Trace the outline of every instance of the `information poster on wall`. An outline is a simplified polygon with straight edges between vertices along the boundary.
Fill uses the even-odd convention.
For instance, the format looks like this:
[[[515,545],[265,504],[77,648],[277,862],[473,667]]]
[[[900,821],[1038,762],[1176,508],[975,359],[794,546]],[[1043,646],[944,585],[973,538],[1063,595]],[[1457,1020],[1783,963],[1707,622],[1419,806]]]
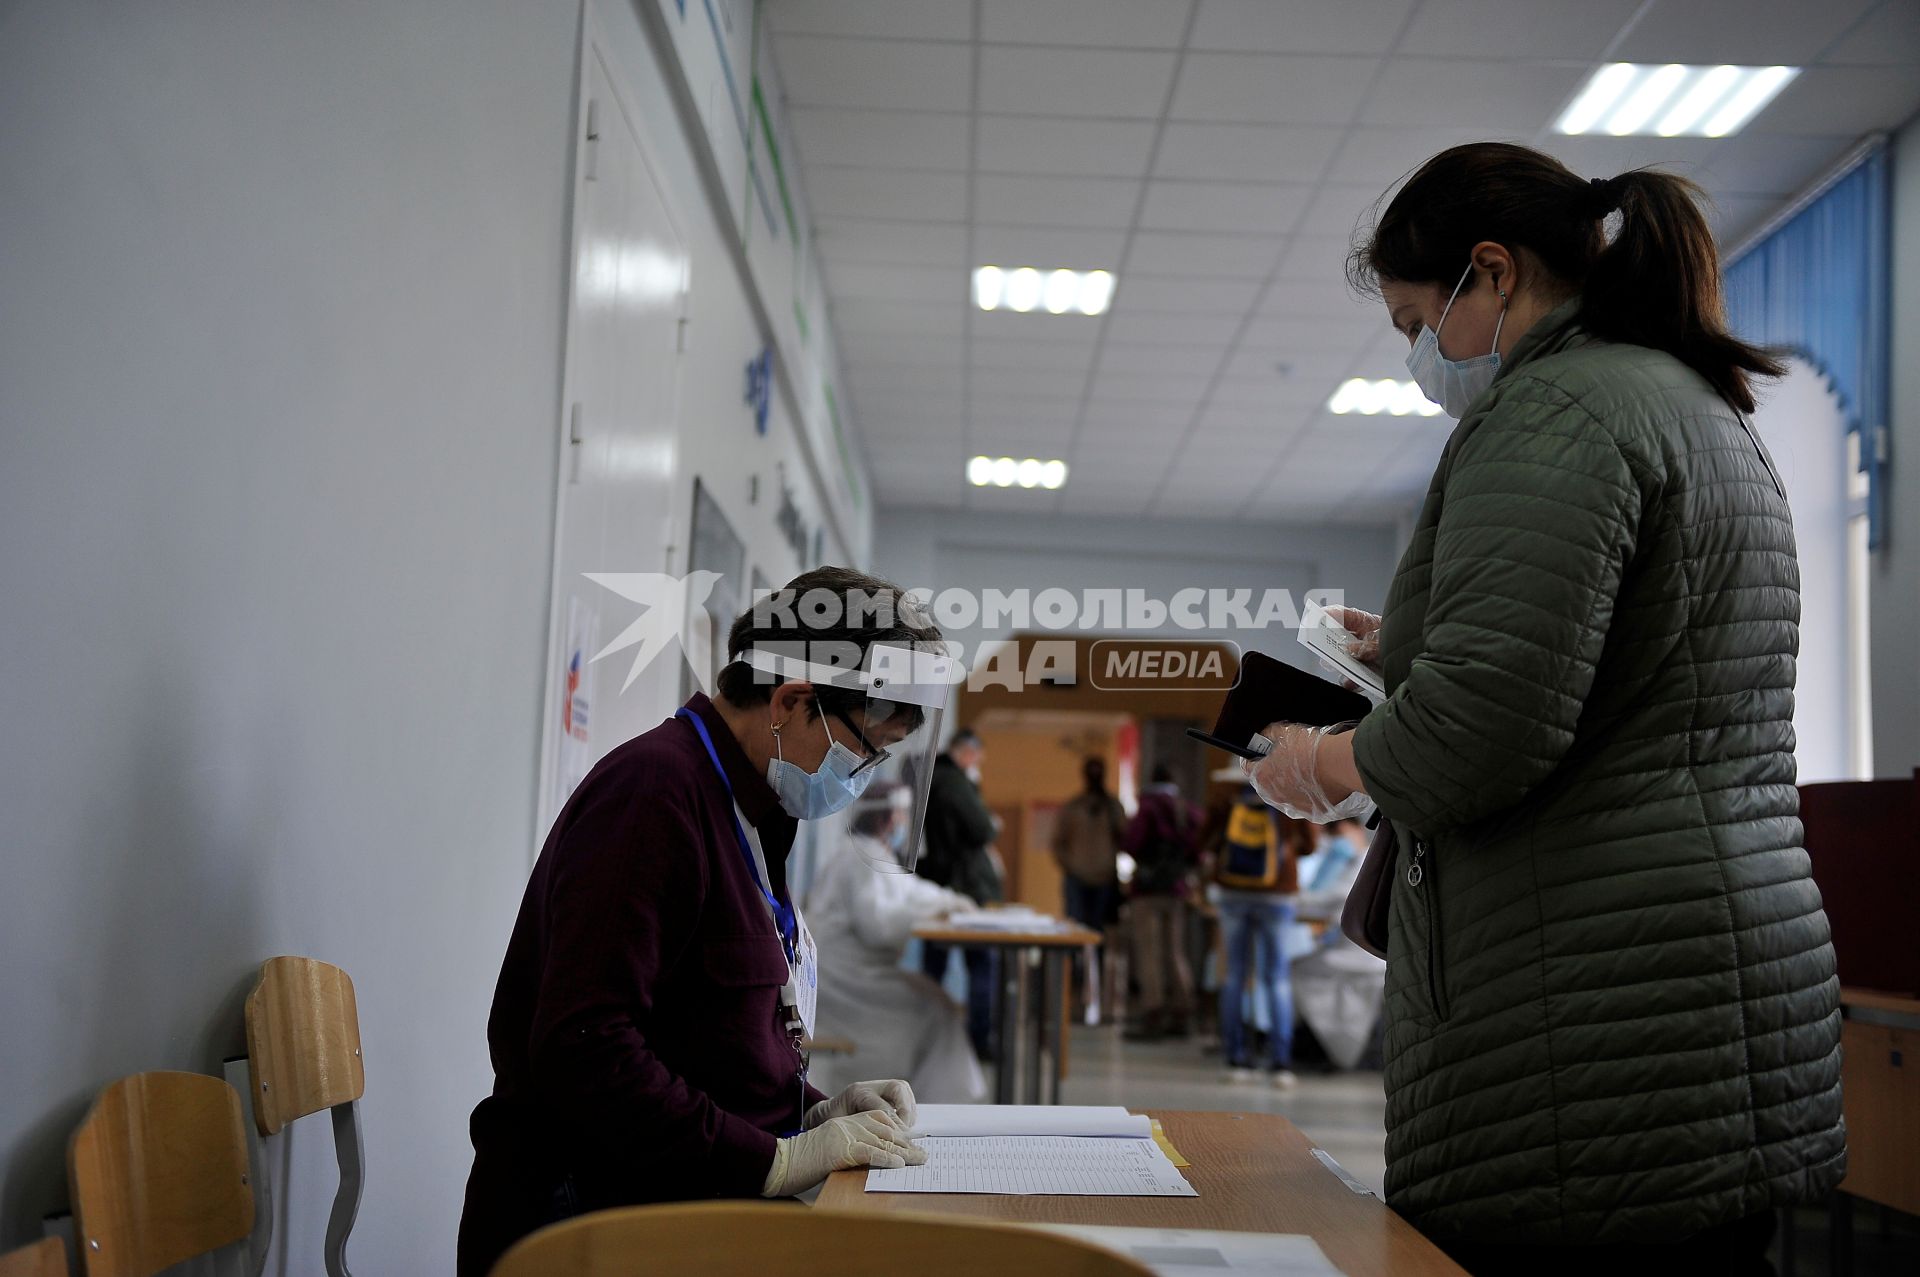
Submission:
[[[559,735],[550,785],[548,810],[558,812],[593,764],[590,660],[598,648],[598,612],[579,597],[568,598],[566,639],[561,652],[562,661]]]

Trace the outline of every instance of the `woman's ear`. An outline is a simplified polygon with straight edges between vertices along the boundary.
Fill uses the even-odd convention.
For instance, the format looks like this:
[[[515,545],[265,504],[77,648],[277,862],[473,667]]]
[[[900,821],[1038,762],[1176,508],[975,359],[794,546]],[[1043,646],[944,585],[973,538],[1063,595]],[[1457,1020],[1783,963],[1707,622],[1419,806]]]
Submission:
[[[771,722],[779,728],[783,728],[799,714],[812,694],[812,685],[806,682],[785,682],[776,687],[770,697]]]
[[[1519,283],[1516,260],[1506,247],[1490,240],[1475,244],[1471,254],[1471,259],[1475,267],[1489,274],[1497,291],[1503,291],[1510,297],[1516,293]]]

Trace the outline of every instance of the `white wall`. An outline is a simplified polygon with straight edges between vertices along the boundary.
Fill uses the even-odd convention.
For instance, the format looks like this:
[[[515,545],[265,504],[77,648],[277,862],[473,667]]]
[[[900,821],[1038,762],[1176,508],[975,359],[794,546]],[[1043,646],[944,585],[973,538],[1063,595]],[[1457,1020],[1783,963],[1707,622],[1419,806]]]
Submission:
[[[1401,549],[1393,530],[1373,527],[1301,527],[1217,522],[1075,518],[997,513],[991,516],[883,508],[875,526],[875,570],[905,585],[970,591],[1061,588],[1074,592],[1136,588],[1166,604],[1180,588],[1251,590],[1255,607],[1266,589],[1290,590],[1298,601],[1309,589],[1343,589],[1350,604],[1378,611]],[[1170,623],[1151,632],[1163,636],[1223,639],[1292,659],[1300,649],[1293,630],[1184,630]],[[977,625],[947,634],[964,645],[966,659],[972,663],[984,645],[1010,636],[1006,628],[990,631]],[[1091,632],[1114,632],[1103,624]]]
[[[1908,777],[1920,764],[1920,568],[1920,121],[1910,122],[1895,138],[1892,156],[1892,357],[1890,490],[1886,496],[1886,546],[1873,557],[1871,579],[1874,770],[1880,777]]]
[[[1848,470],[1844,414],[1824,378],[1810,365],[1796,357],[1787,378],[1761,389],[1762,403],[1752,419],[1781,473],[1793,518],[1800,573],[1801,616],[1794,719],[1799,783],[1862,778],[1854,772],[1847,586]]]
[[[469,1151],[465,1117],[490,1084],[483,1029],[493,981],[530,860],[553,508],[579,0],[397,0],[387,3],[24,0],[0,11],[0,584],[0,1025],[0,1249],[37,1236],[39,1215],[65,1205],[64,1141],[93,1093],[116,1075],[154,1067],[207,1070],[242,1045],[239,1003],[262,957],[298,952],[340,963],[356,978],[367,1062],[368,1193],[349,1253],[362,1272],[447,1273]],[[619,0],[604,7],[694,251],[694,334],[683,390],[682,484],[702,472],[772,578],[799,566],[773,531],[769,487],[779,462],[819,519],[783,404],[762,440],[740,401],[741,367],[763,340],[638,17]],[[325,1122],[293,1128],[284,1272],[315,1272],[333,1176]],[[760,507],[746,504],[751,473],[763,475]]]

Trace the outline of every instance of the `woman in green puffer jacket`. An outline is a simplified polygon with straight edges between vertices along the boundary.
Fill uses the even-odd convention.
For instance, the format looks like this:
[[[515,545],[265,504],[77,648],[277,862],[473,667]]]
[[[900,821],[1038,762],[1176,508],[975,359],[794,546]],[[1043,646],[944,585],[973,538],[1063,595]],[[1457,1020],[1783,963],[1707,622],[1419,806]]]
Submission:
[[[1725,330],[1715,248],[1691,182],[1648,170],[1590,182],[1529,148],[1488,142],[1438,154],[1404,184],[1352,261],[1356,279],[1382,296],[1422,388],[1458,418],[1379,618],[1346,618],[1376,651],[1390,696],[1350,733],[1275,724],[1276,751],[1250,773],[1268,802],[1315,820],[1375,803],[1397,830],[1390,915],[1386,1053],[1388,1201],[1478,1274],[1610,1271],[1639,1262],[1706,1273],[1765,1272],[1773,1209],[1818,1199],[1844,1175],[1837,988],[1828,930],[1797,820],[1792,712],[1799,600],[1792,526],[1777,473],[1748,425],[1754,376],[1778,375],[1780,364]]]

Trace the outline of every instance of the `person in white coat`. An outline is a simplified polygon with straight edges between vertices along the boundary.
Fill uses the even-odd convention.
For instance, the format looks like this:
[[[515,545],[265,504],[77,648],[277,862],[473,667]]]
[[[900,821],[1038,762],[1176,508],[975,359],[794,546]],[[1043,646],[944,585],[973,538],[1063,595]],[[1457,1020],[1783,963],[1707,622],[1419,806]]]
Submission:
[[[976,908],[971,898],[911,874],[876,869],[889,858],[889,845],[905,828],[912,802],[904,786],[886,803],[866,805],[839,846],[828,853],[808,894],[806,915],[819,952],[817,1036],[847,1038],[857,1047],[854,1056],[815,1053],[810,1080],[832,1093],[841,1080],[885,1076],[907,1079],[920,1102],[979,1102],[985,1097],[985,1079],[968,1038],[964,1012],[932,978],[899,966],[915,924],[947,913]]]

